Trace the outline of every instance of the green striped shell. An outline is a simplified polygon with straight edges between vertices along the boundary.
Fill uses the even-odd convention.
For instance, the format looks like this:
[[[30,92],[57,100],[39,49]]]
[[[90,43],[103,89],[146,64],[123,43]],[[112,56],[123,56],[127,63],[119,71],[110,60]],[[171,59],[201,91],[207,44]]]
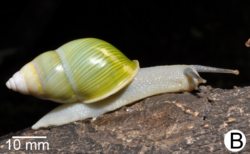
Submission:
[[[32,62],[33,63],[39,78],[42,89],[44,93],[43,99],[47,99],[62,103],[80,102],[87,103],[91,103],[105,98],[113,94],[121,89],[131,82],[135,77],[139,69],[138,61],[132,61],[116,48],[110,44],[102,40],[93,38],[86,38],[72,41],[65,44],[54,51],[49,51],[42,54],[35,58]]]

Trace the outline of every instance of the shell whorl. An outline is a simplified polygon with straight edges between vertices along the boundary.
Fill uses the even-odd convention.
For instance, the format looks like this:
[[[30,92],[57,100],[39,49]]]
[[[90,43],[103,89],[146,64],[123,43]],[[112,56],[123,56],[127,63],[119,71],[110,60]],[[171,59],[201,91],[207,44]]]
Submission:
[[[31,62],[25,65],[19,72],[19,76],[24,78],[22,84],[16,83],[14,76],[6,83],[9,88],[26,94],[30,94],[43,99],[48,99],[56,102],[65,103],[79,102],[90,103],[103,99],[115,93],[131,82],[135,77],[139,69],[138,61],[131,61],[121,52],[113,46],[105,41],[93,38],[88,38],[84,39],[80,39],[69,42],[60,47],[54,51],[49,51],[42,54],[37,57]],[[18,87],[19,85],[25,85],[25,82],[28,90],[25,92],[20,91]]]
[[[12,89],[12,90],[20,92],[20,93],[28,95],[29,94],[27,85],[23,76],[21,72],[19,71],[15,73],[12,78],[11,78],[6,82],[6,86],[10,89]]]

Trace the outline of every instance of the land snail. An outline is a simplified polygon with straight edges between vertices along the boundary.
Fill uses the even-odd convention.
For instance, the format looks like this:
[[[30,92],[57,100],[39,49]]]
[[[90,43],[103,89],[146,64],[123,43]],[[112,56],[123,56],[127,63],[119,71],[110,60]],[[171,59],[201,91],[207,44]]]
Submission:
[[[137,60],[131,61],[125,55],[112,45],[102,40],[94,38],[84,38],[75,40],[67,43],[55,50],[43,53],[24,66],[9,79],[6,84],[9,89],[40,98],[62,103],[64,104],[56,108],[48,113],[32,126],[32,129],[37,129],[41,127],[46,127],[54,125],[61,125],[88,118],[95,118],[107,112],[111,111],[149,96],[165,93],[174,92],[191,91],[198,88],[199,83],[207,82],[199,76],[198,72],[228,73],[239,74],[238,70],[232,70],[196,65],[182,65],[158,66],[139,69],[139,64]]]

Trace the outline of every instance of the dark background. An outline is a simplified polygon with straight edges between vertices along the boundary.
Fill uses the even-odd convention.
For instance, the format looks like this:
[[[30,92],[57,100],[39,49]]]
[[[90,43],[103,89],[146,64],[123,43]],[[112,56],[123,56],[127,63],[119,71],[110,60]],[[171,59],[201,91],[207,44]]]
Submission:
[[[141,67],[161,65],[184,64],[197,64],[217,67],[239,69],[240,75],[238,76],[226,74],[208,74],[204,73],[200,74],[203,78],[208,80],[207,84],[213,87],[228,88],[235,86],[241,87],[250,85],[250,48],[245,48],[245,43],[250,36],[250,1],[221,1],[217,2],[203,1],[193,3],[189,1],[183,2],[164,2],[148,1],[136,2],[122,1],[109,3],[104,1],[97,1],[85,3],[76,3],[72,1],[41,0],[31,1],[0,1],[0,68],[1,72],[0,81],[0,136],[6,134],[27,128],[31,126],[44,115],[60,104],[52,102],[37,99],[32,96],[28,96],[9,90],[5,85],[6,81],[17,71],[24,65],[30,61],[42,52],[54,49],[69,41],[80,38],[91,37],[99,38],[108,41],[119,49],[132,60],[135,59],[139,60]]]

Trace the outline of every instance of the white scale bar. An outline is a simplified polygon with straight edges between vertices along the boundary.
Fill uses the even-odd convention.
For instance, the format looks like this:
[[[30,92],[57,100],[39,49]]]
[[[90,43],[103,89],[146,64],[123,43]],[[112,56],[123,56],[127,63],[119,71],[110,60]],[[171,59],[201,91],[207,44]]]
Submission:
[[[47,138],[47,136],[12,136],[12,138]]]

